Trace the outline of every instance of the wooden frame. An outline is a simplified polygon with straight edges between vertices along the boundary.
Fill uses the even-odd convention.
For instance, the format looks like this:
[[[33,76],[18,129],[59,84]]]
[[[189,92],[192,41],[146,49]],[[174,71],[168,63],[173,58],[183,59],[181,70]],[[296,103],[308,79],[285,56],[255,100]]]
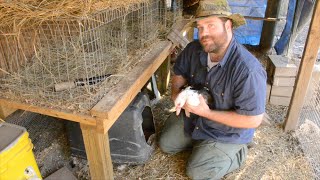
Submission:
[[[80,114],[74,114],[71,112],[57,110],[29,105],[4,99],[0,99],[0,105],[6,107],[25,110],[72,121],[79,122],[81,127],[83,137],[92,179],[107,179],[105,180],[113,179],[112,165],[109,146],[108,131],[113,124],[138,93],[143,86],[164,61],[170,53],[174,45],[168,41],[159,42],[158,48],[153,50],[133,68],[125,78],[117,84],[118,85],[101,99],[91,110],[91,116]]]
[[[287,115],[287,119],[285,120],[284,127],[285,131],[295,130],[297,126],[299,117],[304,101],[307,91],[308,85],[311,81],[313,68],[316,60],[319,49],[320,43],[320,5],[319,1],[316,1],[308,35],[306,42],[304,51],[300,66],[296,80],[295,87]]]

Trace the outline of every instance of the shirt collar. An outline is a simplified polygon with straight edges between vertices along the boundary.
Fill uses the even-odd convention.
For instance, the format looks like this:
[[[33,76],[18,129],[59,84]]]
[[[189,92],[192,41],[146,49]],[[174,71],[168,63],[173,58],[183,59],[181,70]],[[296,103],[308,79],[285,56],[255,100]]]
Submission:
[[[235,42],[236,42],[234,37],[232,37],[232,38],[225,54],[221,61],[219,63],[222,68],[226,63],[230,54],[234,48],[235,44]],[[201,65],[206,66],[207,66],[207,61],[208,53],[206,53],[201,47],[200,54],[200,59]]]

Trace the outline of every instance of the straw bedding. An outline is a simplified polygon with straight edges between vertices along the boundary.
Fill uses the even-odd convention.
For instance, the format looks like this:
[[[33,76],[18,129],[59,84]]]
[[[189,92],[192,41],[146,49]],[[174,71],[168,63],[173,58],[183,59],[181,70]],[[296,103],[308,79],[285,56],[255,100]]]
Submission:
[[[110,8],[114,9],[122,7],[127,8],[132,5],[137,4],[142,2],[146,2],[146,0],[85,0],[2,0],[0,3],[0,29],[7,27],[13,27],[16,33],[22,26],[29,26],[40,23],[47,20],[63,19],[68,18],[76,18],[85,17],[94,12],[104,9]]]

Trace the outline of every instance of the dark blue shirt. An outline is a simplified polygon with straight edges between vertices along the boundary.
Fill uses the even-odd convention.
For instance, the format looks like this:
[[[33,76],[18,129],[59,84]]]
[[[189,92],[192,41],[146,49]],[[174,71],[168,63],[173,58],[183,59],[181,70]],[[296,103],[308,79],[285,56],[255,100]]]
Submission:
[[[195,86],[206,86],[209,90],[214,100],[212,104],[209,104],[210,109],[225,111],[234,111],[239,114],[246,115],[259,115],[265,112],[266,88],[266,73],[260,62],[247,50],[233,38],[222,60],[208,71],[207,64],[208,53],[204,52],[202,47],[198,41],[191,41],[178,57],[174,66],[174,74],[183,76],[187,81],[188,85]],[[192,114],[190,118],[185,118],[185,131],[191,135],[193,139],[210,139],[221,142],[242,144],[251,142],[254,134],[254,129],[235,128]]]

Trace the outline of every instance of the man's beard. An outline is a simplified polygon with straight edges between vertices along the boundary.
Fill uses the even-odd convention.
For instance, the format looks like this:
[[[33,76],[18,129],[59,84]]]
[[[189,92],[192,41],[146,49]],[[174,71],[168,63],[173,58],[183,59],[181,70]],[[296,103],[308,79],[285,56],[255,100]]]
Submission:
[[[215,37],[211,37],[210,35],[205,36],[200,39],[200,42],[205,52],[210,53],[219,53],[223,48],[227,42],[227,33],[225,28],[223,32],[219,35],[215,35]],[[203,44],[203,40],[207,40],[205,39],[211,40],[211,44],[206,44],[208,45]]]
[[[212,37],[208,36],[205,36],[201,38],[200,41],[201,44],[205,52],[210,53],[216,53],[220,51],[223,45],[212,40]],[[206,45],[203,43],[201,42],[206,39],[210,39],[211,41],[211,43],[210,44],[206,44]]]

